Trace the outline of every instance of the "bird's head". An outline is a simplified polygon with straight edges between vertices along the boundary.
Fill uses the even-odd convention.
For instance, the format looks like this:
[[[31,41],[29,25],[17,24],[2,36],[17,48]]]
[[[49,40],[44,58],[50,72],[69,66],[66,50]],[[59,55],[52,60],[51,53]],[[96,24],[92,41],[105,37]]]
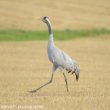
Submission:
[[[48,25],[49,34],[52,34],[52,28],[51,23],[48,17],[46,16],[44,16],[44,18],[43,16],[41,20],[45,23],[46,23],[47,27]]]
[[[44,23],[48,23],[49,22],[49,18],[46,16],[45,15],[42,19],[42,20]]]

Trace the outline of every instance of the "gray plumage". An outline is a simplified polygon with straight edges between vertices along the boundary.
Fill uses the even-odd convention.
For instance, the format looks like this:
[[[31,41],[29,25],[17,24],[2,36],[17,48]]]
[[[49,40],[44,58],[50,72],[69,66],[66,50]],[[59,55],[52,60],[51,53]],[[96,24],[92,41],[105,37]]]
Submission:
[[[66,84],[66,88],[68,92],[68,86],[67,79],[64,73],[64,70],[68,71],[69,74],[71,71],[72,75],[74,72],[76,76],[76,79],[78,82],[80,70],[78,65],[77,64],[75,60],[74,60],[67,54],[55,46],[53,38],[53,35],[51,23],[48,17],[46,16],[42,18],[42,21],[47,24],[48,29],[49,33],[49,39],[47,49],[48,56],[49,60],[53,63],[52,71],[52,75],[50,81],[45,84],[42,86],[32,91],[29,92],[33,92],[31,93],[35,92],[45,86],[52,82],[54,74],[57,69],[60,69],[65,79]]]

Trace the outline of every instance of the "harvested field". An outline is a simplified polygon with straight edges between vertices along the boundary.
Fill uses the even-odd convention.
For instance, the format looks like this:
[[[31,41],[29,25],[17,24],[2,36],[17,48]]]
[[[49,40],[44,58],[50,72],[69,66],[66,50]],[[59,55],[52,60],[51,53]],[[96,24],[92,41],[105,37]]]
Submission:
[[[109,110],[110,106],[109,101],[110,103],[110,74],[109,76],[110,70],[110,38],[106,36],[107,37],[95,38],[89,38],[79,39],[68,41],[56,41],[56,43],[59,47],[65,51],[78,61],[81,69],[80,79],[76,83],[75,76],[67,73],[66,75],[68,79],[69,87],[69,93],[66,92],[65,84],[62,73],[59,71],[55,74],[53,83],[34,94],[31,94],[26,91],[28,91],[36,88],[48,81],[51,75],[51,64],[48,60],[46,51],[47,41],[38,41],[16,42],[1,42],[0,45],[0,106],[2,110],[4,110],[3,105],[9,106],[14,105],[12,110],[16,110],[18,105],[19,106],[23,107],[24,105],[28,106],[37,106],[37,109],[48,110],[76,110]],[[29,110],[29,107],[28,108],[25,110]]]
[[[35,0],[0,0],[0,28],[4,28],[25,29],[30,30],[30,29],[34,30],[41,29],[45,29],[44,25],[37,19],[39,18],[46,15],[50,17],[52,21],[54,27],[52,28],[57,29],[77,29],[100,28],[109,28],[110,30],[110,0],[80,0],[82,1],[76,0],[61,0],[59,3],[59,0]]]

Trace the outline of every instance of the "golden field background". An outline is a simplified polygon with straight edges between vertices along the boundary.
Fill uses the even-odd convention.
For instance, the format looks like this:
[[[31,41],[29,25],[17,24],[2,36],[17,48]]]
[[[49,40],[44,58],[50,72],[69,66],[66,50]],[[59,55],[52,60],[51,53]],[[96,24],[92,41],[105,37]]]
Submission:
[[[5,110],[1,106],[4,105],[15,106],[19,105],[23,106],[27,105],[34,105],[38,106],[40,105],[44,108],[38,108],[38,110],[100,110],[110,110],[110,63],[110,39],[109,35],[95,38],[83,38],[74,40],[62,41],[56,41],[55,44],[69,54],[73,58],[77,60],[80,66],[81,72],[80,77],[78,82],[76,82],[75,77],[76,76],[66,73],[68,79],[69,89],[69,93],[66,92],[65,84],[62,73],[59,71],[56,72],[53,83],[34,94],[27,93],[32,90],[40,86],[45,83],[50,79],[52,64],[48,61],[46,47],[47,49],[47,41],[36,41],[6,42],[0,42],[0,109]],[[0,0],[0,29],[8,29],[6,28],[29,30],[36,30],[47,29],[42,22],[37,19],[45,15],[50,16],[54,29],[77,29],[100,28],[106,28],[110,29],[110,0],[64,0],[58,1],[60,0],[51,1],[53,0]],[[12,108],[12,110],[16,110],[18,108]],[[29,110],[29,108],[25,109]]]
[[[30,30],[31,29],[35,29],[33,30],[40,29],[45,29],[44,25],[37,19],[45,15],[49,16],[51,19],[53,26],[54,29],[77,29],[84,28],[82,29],[93,28],[109,28],[110,30],[110,0],[59,0],[61,1],[57,0],[0,0],[0,28],[9,28],[26,29]]]
[[[40,86],[45,83],[50,79],[51,73],[51,68],[52,66],[48,60],[47,55],[46,49],[47,43],[46,41],[36,41],[30,42],[32,41],[24,42],[1,42],[0,45],[0,81],[0,104],[5,105],[41,105],[43,106],[42,110],[60,110],[58,109],[67,110],[103,110],[109,110],[110,108],[110,74],[109,76],[110,70],[110,38],[106,36],[106,39],[105,37],[99,38],[88,38],[80,39],[69,41],[56,41],[56,45],[58,45],[58,46],[69,54],[78,61],[81,71],[80,77],[78,82],[76,82],[75,77],[76,76],[66,73],[66,75],[68,79],[69,89],[69,93],[67,93],[63,76],[61,72],[57,71],[54,77],[53,83],[46,87],[45,87],[34,94],[28,93],[29,90],[32,90]]]

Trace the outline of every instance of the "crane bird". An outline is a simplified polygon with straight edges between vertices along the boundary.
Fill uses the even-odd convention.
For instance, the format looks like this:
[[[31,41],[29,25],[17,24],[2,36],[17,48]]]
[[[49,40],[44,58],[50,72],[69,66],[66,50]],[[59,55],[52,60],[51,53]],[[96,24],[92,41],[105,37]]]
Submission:
[[[74,60],[67,54],[55,46],[53,36],[52,28],[51,23],[48,17],[46,16],[45,15],[42,19],[43,22],[46,23],[47,27],[48,27],[49,35],[49,39],[47,49],[48,57],[51,63],[53,63],[52,72],[52,74],[50,80],[45,84],[34,90],[30,91],[32,93],[36,92],[45,86],[51,83],[52,83],[53,77],[55,73],[56,70],[59,69],[60,69],[64,77],[66,85],[67,93],[68,91],[68,84],[67,79],[65,75],[64,70],[68,71],[69,74],[71,71],[72,75],[74,72],[76,76],[76,79],[78,82],[80,70],[78,65],[77,64],[75,60]]]

